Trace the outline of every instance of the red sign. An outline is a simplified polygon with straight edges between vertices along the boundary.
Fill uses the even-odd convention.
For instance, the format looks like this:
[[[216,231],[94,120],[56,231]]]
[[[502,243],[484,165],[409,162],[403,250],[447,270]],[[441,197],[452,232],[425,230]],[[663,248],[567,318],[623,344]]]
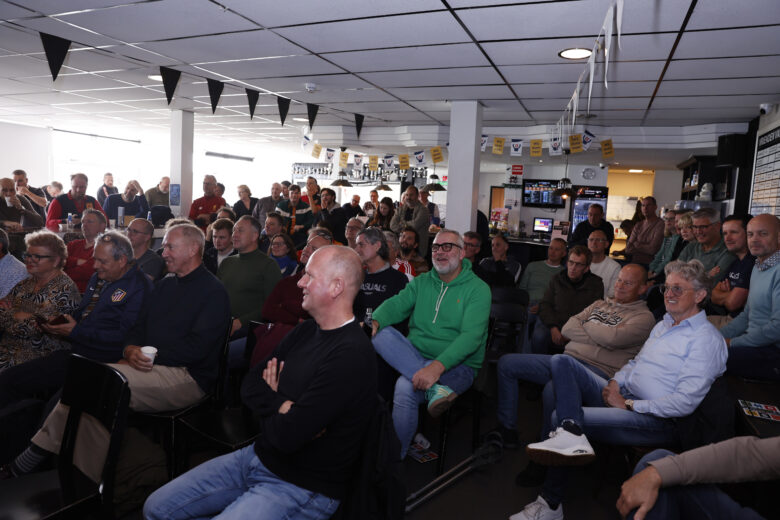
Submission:
[[[523,173],[523,165],[521,164],[513,164],[511,168],[511,174],[514,175],[522,175]]]

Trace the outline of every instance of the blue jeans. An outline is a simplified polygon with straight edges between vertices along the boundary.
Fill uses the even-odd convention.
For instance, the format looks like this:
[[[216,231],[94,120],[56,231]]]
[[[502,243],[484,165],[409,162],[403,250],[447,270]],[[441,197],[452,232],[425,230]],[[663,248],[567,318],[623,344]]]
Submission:
[[[677,444],[677,432],[674,424],[671,420],[618,408],[606,407],[601,394],[602,390],[607,384],[607,380],[596,375],[570,356],[564,355],[554,355],[551,361],[551,368],[555,390],[556,408],[550,419],[551,429],[559,426],[563,420],[572,420],[582,427],[589,440],[594,440],[608,444],[635,446],[663,446]],[[559,504],[563,499],[569,469],[565,467],[555,467],[548,470],[542,493],[545,498]],[[627,394],[626,398],[636,397]]]
[[[282,480],[268,470],[257,457],[252,445],[208,461],[172,481],[155,491],[146,501],[143,512],[145,520],[169,520],[215,518],[222,520],[251,518],[274,519],[326,519],[331,517],[339,505],[339,501],[304,489]]]
[[[376,351],[387,363],[398,371],[401,375],[396,382],[394,396],[392,416],[395,430],[401,444],[401,458],[404,458],[417,428],[419,406],[425,401],[425,391],[415,390],[412,384],[412,379],[415,373],[429,364],[433,361],[425,358],[411,342],[394,328],[389,326],[381,330],[373,339],[373,344]],[[449,387],[458,395],[462,394],[468,390],[474,381],[474,370],[470,367],[460,364],[443,373],[438,383]]]
[[[536,314],[530,312],[530,309],[527,313],[526,335],[522,351],[523,353],[534,354],[547,354],[552,343],[551,333],[549,329]]]
[[[518,393],[518,380],[527,381],[544,386],[543,397],[543,435],[550,431],[549,421],[554,407],[554,390],[551,382],[552,378],[551,363],[553,356],[544,354],[506,354],[499,359],[497,367],[498,391],[497,416],[501,425],[509,429],[515,429],[517,425]],[[576,360],[591,371],[602,378],[608,377],[600,369],[580,360]]]
[[[730,519],[759,520],[763,518],[753,510],[742,506],[737,503],[716,486],[710,484],[704,485],[674,486],[660,489],[657,499],[653,507],[646,515],[646,520],[675,520],[692,518],[721,519]],[[645,469],[650,462],[675,454],[666,450],[656,450],[642,457],[634,471],[634,475]],[[633,520],[635,512],[631,512],[627,518]]]

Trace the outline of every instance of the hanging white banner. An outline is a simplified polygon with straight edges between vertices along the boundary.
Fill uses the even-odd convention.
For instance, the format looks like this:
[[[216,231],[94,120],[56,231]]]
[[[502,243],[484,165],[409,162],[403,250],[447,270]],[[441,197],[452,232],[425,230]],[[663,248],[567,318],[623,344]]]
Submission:
[[[596,138],[596,136],[589,131],[585,130],[582,136],[582,140],[583,150],[587,151]]]
[[[512,138],[510,148],[510,156],[518,157],[522,156],[523,139]]]
[[[549,156],[558,156],[562,154],[562,152],[560,136],[556,135],[551,138],[549,145]]]
[[[588,93],[588,98],[587,113],[590,114],[590,106],[594,75],[595,69],[595,58],[597,51],[598,44],[594,49],[588,61],[589,88]]]
[[[354,166],[356,169],[361,167],[362,165],[363,156],[359,154],[354,154],[353,158]]]
[[[481,143],[480,148],[483,153],[484,151],[485,153],[487,144],[488,136],[483,134],[482,136],[481,134]]]
[[[608,88],[608,83],[607,78],[611,44],[613,28],[614,12],[614,6],[612,6],[608,9],[603,27],[605,35],[604,38],[605,44],[604,53],[605,51],[604,64],[604,78],[605,88]]]
[[[623,6],[624,0],[616,0],[616,18],[617,36],[618,48],[622,50],[621,43],[621,31],[623,11]]]
[[[301,142],[301,146],[303,151],[305,152],[310,144],[312,142],[311,141],[310,137],[304,135]]]
[[[385,167],[390,168],[392,168],[394,163],[393,155],[389,154],[391,155],[385,155],[383,160]]]
[[[335,153],[335,149],[327,148],[326,149],[326,161],[331,162],[333,158]]]
[[[416,161],[416,164],[419,166],[423,165],[425,161],[425,154],[424,150],[421,150],[413,153]]]

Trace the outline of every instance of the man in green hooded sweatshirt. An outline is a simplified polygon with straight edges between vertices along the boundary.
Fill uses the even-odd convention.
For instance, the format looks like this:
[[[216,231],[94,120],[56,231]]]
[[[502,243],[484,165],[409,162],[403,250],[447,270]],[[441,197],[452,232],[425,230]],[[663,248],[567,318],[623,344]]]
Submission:
[[[373,344],[376,351],[401,374],[396,383],[392,419],[401,444],[401,458],[405,456],[417,427],[418,406],[425,400],[430,414],[435,417],[444,412],[458,395],[468,390],[483,362],[491,301],[490,287],[473,273],[470,261],[465,259],[462,237],[456,231],[444,229],[437,234],[431,249],[434,269],[415,278],[399,293],[381,304],[373,313]],[[401,322],[409,317],[409,334],[406,338],[391,325]]]

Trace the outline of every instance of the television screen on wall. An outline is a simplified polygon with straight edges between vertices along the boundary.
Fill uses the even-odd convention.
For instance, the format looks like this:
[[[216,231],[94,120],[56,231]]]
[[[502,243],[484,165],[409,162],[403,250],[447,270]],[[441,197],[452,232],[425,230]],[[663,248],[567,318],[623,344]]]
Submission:
[[[554,192],[558,186],[558,180],[533,180],[523,179],[523,207],[529,207],[552,208],[561,208],[565,207],[565,200],[560,196],[554,196]]]

